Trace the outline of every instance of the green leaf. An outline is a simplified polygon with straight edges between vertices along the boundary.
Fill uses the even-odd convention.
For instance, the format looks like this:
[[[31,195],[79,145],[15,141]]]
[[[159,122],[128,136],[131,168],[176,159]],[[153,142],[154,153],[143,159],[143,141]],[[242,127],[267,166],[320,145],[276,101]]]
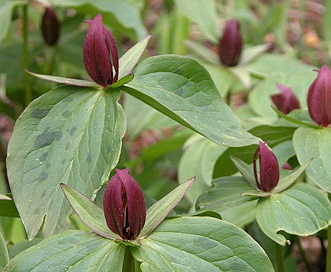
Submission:
[[[124,95],[124,101],[123,105],[124,109],[127,119],[127,132],[131,139],[135,139],[143,130],[148,129],[155,129],[159,130],[163,128],[169,127],[173,127],[178,126],[178,123],[166,116],[152,108],[146,104],[135,98],[129,95]]]
[[[272,265],[266,254],[263,250],[247,233],[228,222],[209,217],[182,217],[178,218],[165,220],[151,235],[141,241],[141,247],[130,248],[135,259],[142,263],[140,267],[143,272],[166,271],[195,271],[199,272],[204,271],[264,271],[273,271]]]
[[[295,124],[301,125],[314,128],[319,128],[321,127],[317,125],[312,122],[310,123],[299,120],[292,117],[286,114],[285,114],[274,107],[271,108],[278,114],[278,116],[286,120]]]
[[[237,226],[242,227],[251,222],[255,219],[255,208],[257,201],[257,197],[251,196],[243,196],[242,193],[253,192],[257,191],[242,177],[238,176],[233,176],[231,177],[224,177],[213,180],[213,187],[199,197],[196,204],[197,210],[208,210],[215,211],[221,214],[222,218],[227,221],[231,222]]]
[[[124,77],[119,79],[118,81],[113,84],[106,87],[105,89],[106,91],[109,90],[120,87],[126,84],[131,81],[134,77],[134,75],[133,74],[129,74],[125,76]]]
[[[0,195],[0,216],[13,217],[19,217],[19,215],[14,202],[12,199],[5,195]]]
[[[217,43],[220,35],[218,26],[216,10],[217,10],[216,5],[214,0],[204,0],[203,3],[199,0],[175,0],[176,3],[180,9],[189,19],[198,24],[202,31],[208,39],[213,42]]]
[[[146,217],[146,221],[144,226],[139,235],[138,239],[144,238],[150,234],[165,218],[184,196],[194,182],[195,178],[191,178],[193,179],[188,180],[177,187],[161,199],[154,204],[147,210]]]
[[[9,0],[2,0],[0,4],[0,26],[1,24],[0,33],[0,45],[5,38],[8,31],[9,30],[12,19],[12,12],[15,6],[25,4],[28,2],[23,0],[21,1],[15,0],[17,1]]]
[[[280,231],[284,231],[290,234],[294,234],[300,236],[306,236],[311,235],[328,226],[331,222],[331,205],[326,195],[319,190],[312,186],[307,184],[299,183],[280,193],[270,195],[268,198],[261,198],[258,203],[256,211],[256,219],[263,232],[273,240],[281,245],[285,245],[287,241],[283,235],[278,233]]]
[[[102,90],[88,89],[71,86],[62,86],[52,90],[32,102],[26,109],[17,121],[9,144],[7,162],[9,180],[14,200],[30,239],[34,237],[43,222],[43,232],[45,236],[65,231],[69,223],[67,218],[70,208],[59,186],[59,182],[75,186],[77,190],[91,198],[95,191],[108,180],[110,172],[117,164],[121,150],[121,141],[125,131],[125,118],[121,106],[117,103],[121,93],[116,91],[106,92]]]
[[[69,7],[73,7],[77,10],[95,17],[98,13],[102,12],[104,24],[111,26],[113,30],[118,31],[136,39],[142,39],[147,33],[140,16],[138,11],[129,1],[125,0],[112,0],[108,1],[100,0],[96,0],[92,1],[88,0],[52,0],[51,3],[55,6]]]
[[[185,151],[180,160],[178,170],[178,179],[180,183],[195,175],[196,180],[188,192],[185,196],[193,205],[199,196],[208,189],[212,180],[213,167],[217,159],[225,148],[224,146],[220,146],[209,140],[202,137],[198,134],[198,139],[188,145],[185,145]],[[187,142],[190,142],[192,138],[197,138],[195,133],[193,137],[189,138]]]
[[[105,219],[103,210],[100,208],[92,201],[84,195],[79,192],[70,186],[61,183],[61,187],[70,205],[81,220],[88,228],[99,235],[109,239],[122,239],[118,235],[112,232],[108,227]]]
[[[299,127],[295,132],[293,138],[293,144],[299,163],[302,165],[306,164],[308,161],[312,160],[306,171],[307,176],[317,185],[327,192],[331,193],[331,163],[330,159],[331,155],[330,143],[331,137],[331,128],[321,128]]]
[[[216,53],[200,43],[195,41],[188,40],[184,42],[188,47],[202,59],[208,63],[217,66],[215,65],[222,67],[219,57]]]
[[[214,170],[213,177],[228,176],[232,175],[238,171],[236,167],[233,162],[229,160],[229,156],[234,156],[242,160],[247,163],[251,163],[253,160],[253,156],[258,147],[257,145],[253,145],[249,146],[236,148],[232,147],[227,149],[218,159],[215,164]],[[286,141],[291,140],[294,132],[297,128],[281,126],[260,125],[248,131],[263,140],[267,142],[269,147],[272,147],[282,142]]]
[[[241,56],[239,65],[242,65],[247,63],[255,59],[256,58],[268,49],[271,46],[268,44],[259,44],[261,45],[257,45],[249,47],[244,48],[244,49],[242,52],[242,56]]]
[[[290,187],[302,174],[310,163],[310,161],[309,160],[306,164],[296,169],[286,176],[280,179],[279,183],[278,184],[271,192],[274,193],[278,193],[283,191]]]
[[[52,236],[40,242],[36,245],[31,247],[14,257],[3,271],[5,272],[18,271],[25,271],[44,272],[45,270],[54,271],[82,271],[86,272],[103,271],[122,272],[123,261],[125,250],[125,246],[120,243],[116,243],[112,240],[106,239],[95,234],[83,231],[70,231],[63,234]]]
[[[251,165],[246,164],[245,162],[237,158],[232,156],[231,159],[241,174],[247,181],[251,186],[257,190],[257,186],[255,178],[253,171],[253,166]]]
[[[317,75],[312,70],[316,67],[305,65],[299,60],[293,57],[290,57],[286,55],[274,54],[269,54],[267,53],[262,55],[249,65],[249,69],[251,73],[260,77],[267,77],[275,73],[284,73],[284,74],[288,80],[296,84],[297,86],[301,84],[305,85],[311,83]],[[283,81],[278,83],[280,83],[293,87],[295,87],[290,85],[293,85]],[[307,88],[300,91],[302,92],[306,92]],[[301,80],[297,79],[301,76]],[[289,78],[293,77],[293,79]]]
[[[0,233],[0,270],[3,271],[3,269],[7,264],[9,261],[9,256],[7,248],[6,243],[3,236],[1,232]]]
[[[148,58],[140,63],[135,70],[135,78],[127,85],[131,88],[123,87],[122,90],[146,103],[180,123],[199,133],[213,141],[219,144],[229,146],[242,146],[257,143],[257,138],[246,132],[242,127],[240,120],[226,104],[219,94],[208,72],[196,61],[190,58],[173,55],[167,55]]]
[[[103,88],[100,85],[92,81],[83,80],[77,79],[67,78],[49,75],[40,74],[34,73],[30,71],[26,71],[26,72],[35,77],[43,79],[49,81],[61,84],[65,84],[74,86],[92,88]]]
[[[147,36],[132,47],[120,58],[119,63],[119,79],[131,73],[138,62],[147,46],[149,40],[151,36],[149,35]]]

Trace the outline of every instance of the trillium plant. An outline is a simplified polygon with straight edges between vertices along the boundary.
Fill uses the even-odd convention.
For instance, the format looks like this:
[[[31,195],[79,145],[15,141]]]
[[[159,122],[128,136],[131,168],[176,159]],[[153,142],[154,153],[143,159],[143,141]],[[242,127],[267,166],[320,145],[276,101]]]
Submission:
[[[109,271],[113,272],[198,271],[305,271],[312,271],[311,263],[302,239],[311,239],[320,248],[319,257],[327,272],[331,272],[331,191],[331,70],[327,65],[309,66],[286,55],[286,47],[272,53],[279,44],[264,44],[269,30],[256,30],[256,36],[248,33],[253,28],[233,10],[231,19],[216,1],[175,0],[167,18],[151,24],[149,36],[141,17],[152,12],[147,4],[141,11],[129,1],[110,1],[109,6],[95,1],[23,1],[0,3],[0,16],[4,26],[0,33],[0,62],[7,63],[6,59],[17,46],[11,43],[21,40],[23,67],[15,67],[21,74],[13,72],[10,64],[0,70],[0,90],[6,90],[0,98],[0,107],[15,123],[8,145],[0,150],[6,152],[2,166],[4,175],[0,178],[0,268],[4,271]],[[8,33],[15,16],[19,16],[22,30],[16,39]],[[199,39],[192,40],[190,23],[201,30]],[[25,93],[13,101],[12,92]],[[173,33],[164,32],[165,27],[173,26]],[[177,52],[179,36],[183,51]],[[162,54],[167,46],[170,54]],[[218,19],[218,10],[224,11]],[[32,44],[31,39],[38,36]]]

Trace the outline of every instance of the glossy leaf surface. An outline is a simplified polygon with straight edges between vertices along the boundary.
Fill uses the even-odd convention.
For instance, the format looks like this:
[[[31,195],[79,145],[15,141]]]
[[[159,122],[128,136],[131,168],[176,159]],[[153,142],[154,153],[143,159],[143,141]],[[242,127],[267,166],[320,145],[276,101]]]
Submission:
[[[331,223],[331,205],[329,200],[321,191],[310,185],[299,183],[280,193],[273,194],[269,197],[260,199],[257,206],[256,213],[256,219],[263,232],[273,240],[282,245],[286,245],[286,238],[277,232],[284,231],[290,234],[294,234],[300,236],[307,236],[313,234],[326,227]]]
[[[272,265],[266,254],[258,244],[246,233],[232,224],[215,218],[198,217],[184,217],[166,220],[149,236],[145,239],[141,240],[141,247],[135,247],[130,249],[134,257],[142,263],[140,267],[143,272],[151,271],[195,271],[199,272],[204,271],[264,271],[273,271]]]
[[[118,244],[111,240],[103,238],[93,233],[82,231],[70,231],[64,234],[56,235],[52,236],[29,248],[13,258],[4,270],[4,272],[15,271],[32,271],[36,272],[53,271],[83,271],[88,272],[101,271],[122,272],[122,268],[125,248],[122,244]]]
[[[117,102],[119,98],[119,91],[106,92],[71,86],[62,86],[48,92],[31,103],[16,122],[15,129],[9,144],[7,161],[9,178],[14,200],[26,229],[29,238],[33,238],[37,233],[45,217],[43,228],[43,234],[47,236],[53,233],[65,231],[68,227],[68,215],[70,208],[60,188],[59,183],[71,184],[78,190],[91,198],[94,192],[102,183],[106,182],[111,171],[117,163],[121,149],[121,142],[125,129],[125,118],[121,107]]]
[[[206,70],[196,61],[190,58],[173,55],[165,55],[163,56],[151,57],[141,62],[134,71],[135,77],[128,85],[130,88],[123,87],[122,90],[146,103],[180,123],[203,135],[213,141],[219,144],[229,146],[242,146],[257,143],[257,138],[245,131],[239,119],[227,105],[219,94],[211,78]]]
[[[312,160],[306,170],[307,175],[314,183],[327,192],[331,193],[331,159],[330,161],[331,153],[330,145],[331,135],[331,128],[322,128],[299,127],[295,132],[293,138],[293,145],[300,164],[303,165],[309,161]]]

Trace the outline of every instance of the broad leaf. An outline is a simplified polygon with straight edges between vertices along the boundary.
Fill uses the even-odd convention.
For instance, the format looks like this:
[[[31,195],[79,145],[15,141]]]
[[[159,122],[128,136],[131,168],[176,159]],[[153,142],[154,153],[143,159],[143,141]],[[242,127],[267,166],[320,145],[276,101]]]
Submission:
[[[147,33],[140,16],[138,11],[129,1],[125,0],[112,0],[108,1],[100,0],[88,1],[90,0],[50,0],[54,6],[73,7],[77,10],[90,15],[94,17],[97,13],[102,12],[103,16],[103,22],[107,25],[111,26],[115,31],[115,29],[129,36],[139,39],[143,38]]]
[[[223,219],[232,223],[240,227],[242,227],[251,222],[255,219],[255,208],[257,201],[257,197],[253,196],[243,196],[242,193],[252,192],[252,193],[257,191],[242,177],[238,176],[234,176],[230,177],[224,177],[213,180],[213,187],[209,190],[200,196],[196,204],[198,210],[211,210],[220,213]]]
[[[70,231],[64,234],[56,235],[50,237],[31,247],[14,257],[3,271],[5,272],[18,271],[32,271],[36,272],[53,271],[67,271],[88,272],[101,271],[122,272],[123,261],[125,250],[124,246],[111,240],[103,238],[93,233],[89,233],[84,231]]]
[[[198,139],[188,145],[185,145],[185,151],[179,163],[178,172],[178,179],[180,183],[195,175],[196,179],[192,187],[185,196],[190,200],[192,204],[196,202],[197,198],[204,192],[208,189],[212,180],[212,175],[215,162],[222,152],[226,147],[217,145],[213,142],[198,135]],[[192,138],[197,138],[195,133],[193,137],[189,138],[187,142],[190,142]]]
[[[42,233],[46,236],[63,231],[68,228],[68,215],[70,208],[59,186],[60,182],[74,186],[78,190],[89,197],[108,179],[110,172],[117,164],[121,149],[121,141],[125,131],[125,118],[121,107],[117,102],[120,94],[116,91],[108,92],[101,90],[87,89],[71,86],[62,86],[52,90],[32,102],[26,109],[17,121],[8,149],[7,165],[10,184],[14,200],[28,234],[28,238],[33,238],[37,233],[46,215]]]
[[[193,179],[188,180],[177,187],[161,199],[154,204],[147,210],[146,215],[146,221],[144,226],[139,235],[138,239],[143,238],[149,235],[165,218],[179,202],[184,196],[191,186],[195,179],[196,178],[191,178]]]
[[[81,220],[89,229],[103,237],[115,240],[116,239],[122,239],[118,235],[112,232],[108,227],[105,218],[103,210],[97,206],[97,205],[84,195],[79,192],[70,186],[61,183],[61,187],[70,205]]]
[[[300,164],[303,165],[312,160],[306,171],[307,176],[317,185],[327,192],[331,193],[331,159],[330,161],[331,153],[330,145],[331,137],[331,128],[321,128],[299,127],[295,132],[293,138],[293,145],[298,159]]]
[[[178,123],[166,116],[147,105],[139,100],[129,95],[125,95],[123,105],[124,109],[127,119],[127,131],[128,135],[132,140],[136,138],[143,130],[148,129],[154,129],[159,130],[163,128],[169,127],[173,127],[178,126]]]
[[[190,58],[173,55],[167,55],[148,58],[140,63],[135,70],[135,78],[126,87],[121,87],[122,90],[146,103],[180,123],[188,127],[219,144],[229,146],[243,146],[256,143],[258,139],[245,131],[242,127],[240,120],[226,104],[219,94],[208,72],[196,61]]]
[[[300,236],[306,236],[311,235],[328,226],[331,222],[331,205],[326,195],[319,190],[312,186],[307,184],[299,183],[280,193],[270,195],[270,197],[260,199],[257,206],[256,213],[256,219],[263,232],[273,240],[281,245],[286,245],[285,237],[277,232],[284,231],[290,234],[294,234]]]
[[[142,263],[140,267],[143,272],[166,271],[195,271],[199,272],[204,271],[264,271],[273,271],[272,265],[266,254],[263,250],[247,233],[228,222],[209,217],[183,217],[166,220],[149,236],[145,239],[141,240],[141,247],[130,248],[133,255],[138,261]]]
[[[5,266],[6,266],[9,261],[9,256],[7,248],[6,243],[3,236],[1,232],[0,233],[0,270],[2,271]]]
[[[216,5],[214,0],[204,0],[203,3],[199,0],[176,0],[176,3],[182,12],[190,19],[194,22],[197,23],[207,38],[213,42],[218,42],[219,35],[217,18],[216,9],[217,11]]]

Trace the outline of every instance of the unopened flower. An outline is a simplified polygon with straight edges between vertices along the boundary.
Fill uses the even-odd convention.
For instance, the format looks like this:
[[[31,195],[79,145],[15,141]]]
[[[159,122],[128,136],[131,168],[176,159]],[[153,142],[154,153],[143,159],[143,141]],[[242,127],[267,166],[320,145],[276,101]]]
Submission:
[[[219,54],[221,62],[226,66],[234,66],[238,64],[242,49],[242,39],[241,37],[239,21],[237,20],[231,20],[227,22],[226,23],[222,37],[219,44]]]
[[[128,173],[129,169],[120,170],[116,168],[116,173],[110,180],[105,190],[103,203],[105,219],[110,230],[117,234],[125,240],[132,240],[136,239],[145,223],[146,215],[146,207],[142,190],[132,176]]]
[[[109,30],[104,26],[103,26],[101,14],[98,14],[90,23],[90,25],[86,35],[83,51],[84,62],[87,72],[93,81],[102,86],[105,87],[114,83],[118,80],[119,62],[118,53],[115,41],[113,36]]]
[[[42,22],[41,27],[42,31],[42,35],[46,43],[51,46],[56,45],[59,38],[60,30],[60,23],[53,9],[49,7],[47,7],[44,14],[42,18]]]
[[[260,190],[266,192],[270,192],[273,188],[277,186],[279,179],[279,168],[277,159],[273,152],[269,148],[266,143],[259,141],[259,147],[255,153],[253,162],[254,174],[257,186]],[[257,162],[259,158],[259,173],[258,175]]]
[[[284,85],[280,84],[276,84],[280,92],[279,94],[275,94],[271,96],[271,98],[278,110],[286,114],[290,112],[295,109],[299,109],[300,108],[300,104],[296,96],[292,90],[292,89]]]
[[[309,113],[312,119],[319,125],[326,127],[331,123],[331,70],[325,65],[318,71],[318,75],[311,85],[308,92],[307,101]]]

